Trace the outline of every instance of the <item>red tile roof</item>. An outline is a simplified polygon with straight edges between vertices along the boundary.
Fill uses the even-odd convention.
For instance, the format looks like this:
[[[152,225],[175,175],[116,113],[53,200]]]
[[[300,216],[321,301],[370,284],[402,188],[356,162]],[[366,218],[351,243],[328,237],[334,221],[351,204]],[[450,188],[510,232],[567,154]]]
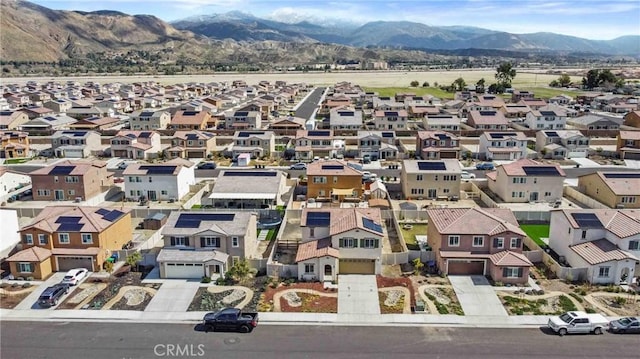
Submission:
[[[335,258],[339,258],[339,253],[338,249],[331,247],[331,238],[325,238],[318,240],[312,241],[300,244],[298,248],[295,261],[298,262],[303,261],[309,259],[322,257],[326,256],[330,256]]]
[[[605,239],[599,239],[601,240],[592,241],[570,246],[571,249],[583,259],[591,265],[608,262],[628,259],[639,260],[632,255],[621,250],[614,244]]]

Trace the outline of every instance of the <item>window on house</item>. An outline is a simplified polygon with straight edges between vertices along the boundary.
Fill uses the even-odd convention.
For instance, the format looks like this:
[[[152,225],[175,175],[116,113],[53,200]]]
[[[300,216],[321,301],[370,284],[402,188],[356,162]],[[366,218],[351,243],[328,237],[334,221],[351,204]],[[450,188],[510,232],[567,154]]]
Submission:
[[[171,237],[171,246],[188,246],[188,241],[186,237]]]
[[[31,273],[33,272],[33,268],[31,263],[18,263],[18,271],[22,273]]]
[[[519,248],[521,243],[521,242],[520,238],[511,238],[510,245],[511,248]]]
[[[239,241],[238,237],[232,237],[232,247],[239,247]]]
[[[544,196],[547,197],[551,196],[551,192],[545,192]]]
[[[62,244],[68,244],[70,243],[69,234],[67,233],[59,233],[58,235],[59,243]]]
[[[629,244],[628,249],[631,250],[640,250],[640,241],[636,240],[632,241],[630,241]]]
[[[81,238],[82,236],[82,243],[85,244],[91,244],[93,243],[92,238],[92,234],[88,233],[82,233]]]
[[[587,230],[582,230],[581,239],[586,239],[587,235]]]
[[[341,238],[340,240],[339,247],[342,248],[356,248],[356,239],[354,238]]]
[[[313,177],[313,183],[327,183],[327,178],[323,176],[317,176]]]
[[[522,277],[523,273],[523,268],[517,267],[507,267],[503,269],[503,277],[510,278],[518,278]]]
[[[512,179],[512,183],[517,184],[522,184],[526,183],[526,178],[524,177],[515,177]]]
[[[161,195],[167,195],[168,193],[168,191],[166,190],[161,190]]]
[[[609,275],[610,267],[599,267],[598,272],[598,277],[602,278],[609,277]]]
[[[240,262],[240,257],[238,256],[233,256],[232,259],[232,265],[237,263]]]
[[[201,237],[201,246],[204,247],[212,247],[219,248],[220,246],[220,238],[218,237]]]
[[[307,264],[309,263],[305,264],[305,274],[311,274],[315,273],[314,266],[314,264]]]
[[[484,245],[484,237],[482,236],[474,236],[473,239],[473,247],[483,247]]]
[[[621,203],[636,203],[636,197],[634,196],[623,196],[621,199]]]
[[[32,245],[33,243],[33,235],[31,234],[25,234],[24,237],[24,242],[29,245]]]
[[[71,196],[75,195],[75,190],[71,189],[72,190],[68,190],[68,194]]]
[[[367,249],[377,248],[377,244],[378,240],[374,238],[366,238],[364,239],[363,240],[363,248],[369,248]]]
[[[417,181],[422,181],[423,179],[423,175],[417,175],[416,178]]]
[[[151,184],[152,180],[152,177],[148,177],[148,180]]]
[[[38,234],[39,244],[42,245],[46,245],[47,243],[47,235],[45,234]]]
[[[494,248],[503,248],[504,246],[504,238],[494,238]]]
[[[456,247],[460,245],[460,237],[458,236],[449,236],[448,239],[448,245]]]
[[[50,190],[46,189],[38,189],[37,192],[38,196],[50,196]]]
[[[309,230],[309,235],[310,237],[314,237],[315,235],[315,229],[314,227],[310,227]]]

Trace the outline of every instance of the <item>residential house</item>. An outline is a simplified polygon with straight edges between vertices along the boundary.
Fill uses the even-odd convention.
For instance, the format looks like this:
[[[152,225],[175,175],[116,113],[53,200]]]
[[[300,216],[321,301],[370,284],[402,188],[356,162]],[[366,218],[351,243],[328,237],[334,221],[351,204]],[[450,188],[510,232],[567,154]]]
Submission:
[[[262,117],[259,111],[231,111],[225,113],[225,129],[262,129]]]
[[[172,118],[168,128],[178,130],[204,130],[207,128],[211,118],[211,114],[207,111],[178,111]]]
[[[358,131],[358,157],[363,158],[367,154],[371,160],[384,160],[397,158],[398,154],[398,149],[395,143],[395,133],[392,131]]]
[[[408,110],[408,114],[411,119],[423,119],[427,116],[437,116],[442,112],[440,111],[441,107],[433,105],[425,104],[421,104],[419,105],[413,105],[409,106]]]
[[[544,201],[545,202],[555,202],[563,197],[563,191],[565,172],[556,164],[546,164],[527,159],[521,159],[511,163],[497,166],[495,171],[487,173],[488,188],[505,202],[512,203],[520,203]]]
[[[76,123],[70,125],[69,128],[73,130],[94,130],[96,131],[110,129],[115,127],[119,125],[123,122],[120,118],[114,117],[99,117],[91,117],[78,120]]]
[[[131,209],[117,209],[82,206],[47,206],[27,225],[20,229],[22,250],[7,259],[10,264],[10,269],[13,277],[31,278],[39,280],[47,279],[53,272],[63,272],[77,268],[85,268],[91,271],[97,272],[102,270],[104,263],[113,251],[121,250],[124,245],[133,239],[131,213]]]
[[[531,129],[541,130],[545,130],[564,129],[566,123],[567,117],[565,113],[561,111],[557,110],[545,109],[544,107],[539,110],[533,110],[526,114],[525,124]]]
[[[246,208],[250,209],[257,208],[268,208],[275,209],[276,206],[285,206],[284,197],[289,190],[286,175],[284,172],[272,170],[222,170],[219,174],[209,196],[212,205],[217,208]]]
[[[527,106],[528,107],[532,110],[539,110],[543,107],[547,106],[547,102],[545,100],[536,98],[522,98],[518,103],[517,101],[518,104]]]
[[[43,103],[43,107],[47,108],[55,112],[56,113],[65,113],[73,107],[73,106],[72,102],[67,99],[56,99],[48,101],[47,101]]]
[[[171,140],[171,147],[164,150],[165,154],[168,158],[207,158],[216,149],[216,138],[213,133],[195,130],[190,131],[176,131]]]
[[[640,213],[636,210],[589,209],[551,210],[549,245],[574,271],[582,269],[582,271],[568,279],[576,281],[586,281],[593,284],[631,284],[640,269],[640,219]]]
[[[329,200],[341,202],[348,201],[359,201],[363,196],[362,173],[350,166],[347,162],[339,160],[321,160],[310,163],[307,167],[307,198],[314,198],[316,201]]]
[[[467,124],[468,125],[476,129],[483,130],[506,130],[509,126],[509,122],[502,112],[494,110],[489,110],[485,111],[471,111],[468,113]]]
[[[583,175],[578,177],[578,187],[581,192],[603,204],[611,208],[640,208],[640,173],[634,172],[622,172],[621,171],[598,171],[594,173]]]
[[[586,115],[573,118],[568,118],[566,122],[567,125],[580,130],[618,130],[622,122],[622,119],[597,115]]]
[[[435,253],[437,266],[442,273],[448,275],[481,275],[490,276],[493,281],[508,284],[522,285],[528,282],[530,268],[533,264],[522,254],[523,248],[523,239],[526,235],[520,228],[516,219],[511,210],[499,208],[447,208],[445,209],[427,209],[429,224],[427,231],[428,243]]]
[[[332,130],[299,130],[296,132],[295,145],[295,159],[301,161],[310,161],[317,157],[321,158],[328,157],[333,158],[344,149],[337,147],[337,142],[334,138]]]
[[[11,193],[15,191],[25,187],[31,184],[31,177],[27,174],[22,173],[10,170],[5,166],[0,166],[0,203],[5,202]]]
[[[56,131],[51,137],[52,153],[55,157],[62,158],[86,158],[93,155],[102,154],[103,151],[101,143],[101,137],[99,133],[94,131],[81,131],[63,130],[61,131]]]
[[[330,109],[329,118],[329,125],[330,129],[334,130],[338,129],[355,130],[361,129],[363,126],[363,122],[362,111],[356,110],[352,107],[338,107]]]
[[[461,168],[458,159],[443,159],[441,160],[404,160],[402,165],[401,174],[401,185],[404,198],[411,199],[418,199],[422,198],[429,199],[457,199],[460,195],[460,190]]]
[[[234,158],[243,153],[250,153],[252,158],[272,157],[275,153],[275,134],[271,131],[235,131],[233,138],[233,145],[232,150]]]
[[[565,94],[562,94],[549,98],[549,104],[568,105],[573,103],[576,101],[570,96]]]
[[[416,138],[416,156],[418,156],[424,160],[449,159],[457,159],[460,155],[460,142],[458,137],[449,132],[441,131],[418,131]]]
[[[18,212],[12,209],[0,209],[0,223],[2,223],[3,231],[2,241],[0,241],[0,260],[4,263],[7,258],[17,250],[17,246],[21,240],[19,232],[19,225]]]
[[[131,130],[149,130],[166,129],[171,121],[171,115],[169,111],[163,110],[153,111],[143,110],[145,111],[136,112],[132,113],[129,121]]]
[[[0,130],[13,130],[17,129],[29,121],[29,117],[25,112],[21,111],[16,111],[4,110],[0,112]]]
[[[16,131],[0,131],[0,158],[22,158],[29,157],[31,154],[28,135],[26,132]]]
[[[632,131],[620,130],[617,139],[617,144],[616,148],[619,154],[621,159],[627,159],[640,160],[640,131]]]
[[[403,110],[390,110],[386,111],[382,110],[376,110],[373,116],[373,120],[375,128],[379,130],[408,130],[408,114],[406,110],[402,109]]]
[[[238,260],[256,258],[258,245],[257,236],[257,214],[250,212],[183,212],[173,211],[169,216],[162,231],[164,246],[156,258],[161,278],[182,278],[199,279],[203,277],[209,277],[216,279],[224,276],[231,266]]]
[[[624,116],[624,121],[623,123],[624,125],[633,127],[640,128],[640,110],[635,110],[637,111],[632,111],[628,113]],[[2,120],[2,114],[0,111],[0,123]]]
[[[302,233],[302,242],[298,247],[295,261],[298,266],[298,280],[330,282],[337,280],[339,274],[367,274],[372,275],[381,273],[382,267],[380,258],[383,250],[383,244],[385,236],[380,210],[376,208],[305,208],[302,213],[300,223],[300,229]]]
[[[190,186],[195,185],[195,164],[185,159],[178,158],[159,164],[148,164],[136,163],[130,164],[123,170],[125,196],[136,201],[140,198],[144,198],[150,201],[157,201],[180,200],[190,192]]]
[[[527,138],[523,132],[494,132],[486,131],[480,137],[479,151],[480,156],[487,160],[516,160],[522,158],[526,158],[527,154]]]
[[[508,119],[509,119],[513,122],[519,122],[520,120],[524,120],[527,116],[532,110],[526,105],[516,104],[511,103],[509,104],[505,104],[500,110],[504,115]]]
[[[461,122],[460,118],[456,115],[444,115],[427,115],[423,120],[423,126],[426,130],[433,131],[459,131]]]
[[[36,106],[28,106],[30,107],[25,107],[20,109],[20,111],[22,111],[26,113],[30,120],[31,120],[42,117],[55,116],[56,114],[54,111],[48,108]]]
[[[306,121],[304,118],[289,116],[285,117],[276,117],[269,125],[269,129],[285,134],[295,134],[297,130],[301,130],[305,128]]]
[[[586,158],[589,152],[590,138],[583,135],[580,131],[574,130],[560,130],[556,131],[538,131],[536,134],[536,150],[545,158],[552,158],[556,159],[561,158]]]
[[[37,134],[48,135],[52,134],[56,131],[61,130],[68,129],[70,125],[72,125],[78,121],[66,115],[57,115],[55,116],[50,116],[37,118],[29,121],[25,123],[20,126],[21,130],[29,133],[30,134]]]
[[[92,105],[87,106],[74,106],[65,112],[66,115],[77,120],[93,117],[112,117],[116,115],[116,112],[111,109],[105,109],[96,107]]]
[[[513,90],[511,98],[511,102],[516,103],[523,99],[534,99],[535,97],[533,92],[531,92],[523,90]]]
[[[119,131],[110,141],[110,152],[112,157],[118,157],[130,159],[147,159],[156,158],[162,149],[161,144],[160,134],[154,131],[130,131]]]
[[[76,200],[85,201],[92,198],[97,195],[101,194],[107,188],[113,187],[113,174],[107,171],[106,162],[98,161],[67,160],[30,172],[32,184],[33,200],[38,201],[53,201]]]

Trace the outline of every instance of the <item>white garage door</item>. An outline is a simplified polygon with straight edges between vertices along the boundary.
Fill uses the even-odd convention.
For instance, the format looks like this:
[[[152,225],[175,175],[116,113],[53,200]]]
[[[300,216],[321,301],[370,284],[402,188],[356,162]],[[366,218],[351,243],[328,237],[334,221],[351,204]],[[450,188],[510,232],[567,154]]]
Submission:
[[[90,272],[94,270],[92,265],[93,261],[92,257],[62,257],[58,256],[57,259],[58,267],[58,271],[62,272],[77,268],[87,268]]]
[[[202,263],[165,263],[165,278],[195,278],[200,279],[204,274],[204,267]]]

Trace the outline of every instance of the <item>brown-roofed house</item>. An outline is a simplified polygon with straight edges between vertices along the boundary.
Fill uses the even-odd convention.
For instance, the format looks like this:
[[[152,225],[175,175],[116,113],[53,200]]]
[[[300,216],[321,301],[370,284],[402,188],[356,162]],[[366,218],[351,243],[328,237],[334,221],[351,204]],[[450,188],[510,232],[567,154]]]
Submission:
[[[507,164],[497,166],[495,171],[491,172],[486,175],[489,189],[504,201],[514,203],[521,203],[542,201],[547,202],[554,202],[562,198],[565,173],[558,164],[545,164],[529,159],[520,159],[520,160]]]
[[[617,150],[620,154],[620,159],[627,159],[640,160],[640,130],[636,131],[632,131],[620,130],[617,139]]]
[[[336,200],[341,202],[347,200],[360,200],[363,194],[362,177],[363,173],[349,166],[347,162],[338,160],[319,160],[309,164],[307,168],[308,185],[307,190],[307,197],[319,200]]]
[[[172,129],[181,130],[203,130],[207,128],[207,125],[211,118],[211,115],[209,111],[178,111],[172,118],[168,128]]]
[[[103,188],[110,188],[113,184],[113,174],[107,171],[106,163],[101,161],[86,161],[82,160],[74,161],[67,160],[34,171],[29,174],[32,180],[33,200],[40,201],[74,201],[76,200],[85,201],[103,192]]]
[[[30,156],[30,149],[28,133],[20,131],[0,131],[0,158],[22,158]]]
[[[611,171],[598,171],[594,173],[583,175],[578,177],[578,188],[587,195],[601,203],[611,208],[640,208],[640,173],[624,171]]]

